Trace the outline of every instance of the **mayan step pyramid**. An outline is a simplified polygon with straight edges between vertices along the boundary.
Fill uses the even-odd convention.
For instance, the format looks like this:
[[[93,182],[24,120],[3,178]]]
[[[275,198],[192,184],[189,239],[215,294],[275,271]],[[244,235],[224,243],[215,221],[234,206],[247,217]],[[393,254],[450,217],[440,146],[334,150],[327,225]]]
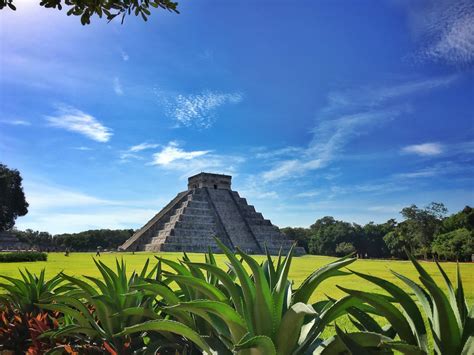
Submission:
[[[164,251],[171,252],[181,251],[194,252],[207,252],[209,247],[215,252],[220,252],[213,237],[217,237],[233,251],[238,247],[245,252],[253,254],[261,254],[265,252],[265,246],[272,255],[280,252],[287,252],[293,243],[275,226],[251,205],[235,191],[231,189],[231,176],[218,174],[201,173],[188,178],[188,190],[180,193],[166,206],[119,248],[123,251],[138,251],[142,250],[156,252]],[[297,247],[295,251],[297,255],[305,254],[303,248]]]

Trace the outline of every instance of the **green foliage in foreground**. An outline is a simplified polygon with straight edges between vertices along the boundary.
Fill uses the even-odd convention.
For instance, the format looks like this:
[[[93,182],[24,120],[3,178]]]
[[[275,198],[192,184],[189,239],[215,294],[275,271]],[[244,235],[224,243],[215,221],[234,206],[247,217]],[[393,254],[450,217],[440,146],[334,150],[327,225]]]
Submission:
[[[393,275],[406,287],[400,287],[384,279],[354,271],[343,271],[349,264],[355,269],[354,259],[349,257],[338,259],[316,270],[297,287],[289,278],[293,254],[273,259],[268,255],[263,258],[249,256],[239,250],[235,254],[222,245],[228,268],[221,268],[212,252],[205,256],[205,262],[195,262],[185,254],[179,262],[160,257],[154,267],[147,262],[140,272],[127,274],[124,262],[116,262],[115,268],[98,261],[94,262],[101,277],[76,278],[62,273],[56,277],[65,282],[67,289],[54,290],[55,297],[44,297],[40,300],[30,300],[31,305],[61,314],[57,319],[58,327],[43,334],[52,344],[61,344],[57,352],[67,344],[75,351],[93,348],[112,354],[152,353],[169,354],[182,353],[261,354],[390,354],[396,351],[408,354],[469,354],[473,352],[473,311],[468,309],[459,272],[456,288],[452,286],[443,269],[439,268],[449,293],[444,293],[434,280],[415,259],[411,259],[420,276],[421,286],[400,274]],[[359,287],[352,288],[340,287],[346,295],[337,300],[329,296],[311,304],[312,295],[324,280],[337,276],[343,281],[349,274],[369,282],[382,289],[385,293],[361,291]],[[359,331],[348,332],[335,326],[336,334],[328,339],[324,330],[335,323],[341,324],[348,316]],[[23,283],[39,284],[45,273],[39,278],[24,276]],[[420,303],[420,307],[406,291],[413,292]],[[429,343],[429,338],[434,338],[434,351]],[[10,278],[10,283],[14,285],[19,279]],[[4,299],[4,304],[10,304],[10,300]],[[13,291],[6,287],[7,294]],[[378,324],[382,320],[389,324]]]
[[[22,313],[36,313],[40,310],[37,305],[40,303],[51,302],[53,297],[66,291],[71,287],[59,285],[65,281],[59,274],[49,280],[45,280],[45,270],[43,269],[38,276],[25,269],[23,273],[20,269],[21,278],[16,278],[0,275],[1,278],[9,283],[1,282],[0,287],[8,292],[0,295],[0,305],[4,305],[7,308],[11,308]]]
[[[193,263],[185,258],[182,265],[171,264],[176,272],[166,276],[178,284],[183,295],[194,300],[165,308],[165,312],[175,316],[177,312],[189,313],[202,319],[210,326],[213,342],[208,346],[222,354],[235,352],[243,354],[257,353],[266,354],[278,354],[303,353],[319,344],[319,338],[326,326],[339,316],[357,300],[349,296],[337,302],[327,300],[314,305],[308,304],[309,299],[320,283],[330,277],[344,275],[339,269],[355,261],[355,258],[344,258],[320,268],[310,275],[296,290],[292,290],[292,283],[287,279],[293,255],[291,250],[285,259],[279,257],[276,265],[268,254],[264,263],[259,264],[251,257],[239,250],[240,259],[219,242],[220,247],[229,259],[229,271],[225,272],[217,266],[212,253],[209,253],[207,263]],[[140,325],[125,329],[124,333],[130,333],[142,329]],[[251,273],[244,268],[245,263]]]
[[[42,252],[26,251],[24,252],[10,252],[0,253],[0,263],[15,262],[24,262],[43,261],[47,261],[47,254]]]
[[[442,267],[437,263],[438,268],[444,279],[448,292],[447,296],[415,258],[409,254],[410,258],[418,273],[422,285],[416,283],[402,275],[394,273],[396,277],[404,282],[407,290],[412,291],[421,306],[421,311],[410,295],[401,288],[380,278],[355,272],[360,277],[379,286],[392,296],[396,301],[398,308],[385,298],[376,294],[357,290],[343,289],[347,293],[374,307],[376,314],[385,317],[399,336],[400,341],[391,343],[395,349],[408,354],[421,354],[428,353],[428,334],[422,316],[422,311],[429,322],[430,331],[434,341],[434,349],[436,354],[461,354],[466,355],[474,353],[474,305],[470,308],[465,297],[458,266],[457,282],[456,289],[452,284]],[[381,328],[367,313],[361,312],[353,321],[357,328],[364,332],[374,332],[379,334],[383,343],[384,336],[381,332]],[[346,343],[342,337],[346,337],[356,344],[363,346],[356,340],[351,339],[350,335],[343,336],[338,334],[339,339],[351,348],[350,343]]]

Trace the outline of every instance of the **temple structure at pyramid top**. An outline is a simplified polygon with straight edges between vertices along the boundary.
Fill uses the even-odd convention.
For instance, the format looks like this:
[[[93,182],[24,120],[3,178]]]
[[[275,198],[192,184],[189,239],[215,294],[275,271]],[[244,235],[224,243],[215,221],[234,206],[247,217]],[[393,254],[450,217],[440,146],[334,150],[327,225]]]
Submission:
[[[137,251],[141,250],[158,252],[167,251],[207,252],[209,247],[215,252],[220,252],[213,237],[217,237],[233,251],[238,247],[247,253],[258,254],[265,253],[265,246],[271,254],[276,254],[280,251],[287,252],[293,243],[275,226],[243,198],[235,191],[231,189],[231,176],[227,175],[207,173],[203,172],[188,178],[188,190],[181,192],[157,214],[120,247],[122,251]],[[298,247],[294,250],[297,255],[304,254],[304,248]]]

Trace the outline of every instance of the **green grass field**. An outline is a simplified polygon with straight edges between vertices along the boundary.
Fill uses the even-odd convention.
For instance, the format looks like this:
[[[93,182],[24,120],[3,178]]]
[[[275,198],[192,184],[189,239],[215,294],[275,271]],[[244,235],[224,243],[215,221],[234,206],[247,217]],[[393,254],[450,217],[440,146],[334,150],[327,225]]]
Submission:
[[[71,253],[68,258],[61,253],[50,253],[47,262],[14,263],[0,263],[0,275],[19,276],[18,268],[26,268],[31,272],[39,272],[42,268],[46,268],[47,275],[51,276],[61,271],[71,275],[81,276],[83,275],[100,276],[92,260],[95,253]],[[389,271],[393,270],[417,281],[417,272],[409,261],[358,260],[349,267],[354,270],[378,276],[403,286]],[[313,296],[312,301],[323,299],[327,295],[337,298],[345,294],[335,286],[340,285],[345,287],[370,291],[377,291],[377,287],[356,276],[349,275],[330,279],[325,281]],[[305,256],[294,258],[290,272],[290,277],[297,286],[315,269],[334,260],[336,258],[320,256]],[[182,253],[162,253],[158,254],[146,253],[138,253],[134,254],[126,253],[103,253],[100,260],[112,266],[116,258],[124,258],[127,264],[128,271],[141,269],[147,258],[154,259],[154,255],[159,255],[163,257],[175,260],[181,257]],[[466,295],[471,304],[474,300],[474,263],[464,263],[460,265]],[[440,285],[444,284],[434,262],[422,262],[422,264]],[[454,284],[456,275],[456,263],[442,263],[443,267]],[[205,257],[201,254],[188,254],[192,260],[203,261]],[[217,253],[216,258],[221,265],[226,268],[223,255]]]
[[[37,273],[44,267],[47,271],[47,276],[51,277],[61,271],[71,275],[80,276],[85,275],[101,277],[93,262],[94,253],[71,253],[68,258],[61,253],[49,253],[48,262],[0,263],[0,275],[19,277],[18,268],[27,268],[30,272]],[[405,289],[407,287],[391,274],[390,269],[406,276],[419,283],[417,273],[411,263],[407,261],[371,260],[358,260],[349,266],[353,270],[377,276],[396,283]],[[328,295],[334,298],[342,297],[344,293],[335,286],[339,285],[348,288],[379,292],[383,292],[372,284],[353,275],[334,277],[324,281],[312,296],[311,302],[323,299]],[[146,253],[103,253],[100,260],[113,267],[116,258],[122,258],[126,261],[128,272],[141,269],[147,258],[154,259],[154,255],[159,255],[165,258],[176,260],[182,257],[182,253],[162,253],[158,254]],[[296,287],[314,270],[336,259],[335,258],[322,256],[312,256],[294,257],[289,277],[294,281]],[[460,265],[466,296],[471,305],[474,301],[474,263],[463,263]],[[423,267],[431,274],[438,284],[444,286],[444,282],[434,262],[422,262]],[[456,263],[441,263],[452,282],[456,283]],[[337,320],[337,325],[351,332],[356,330],[346,315]],[[204,261],[204,256],[200,254],[188,254],[193,261]],[[331,337],[335,332],[331,325],[323,333],[324,338]],[[228,268],[224,264],[225,256],[217,253],[216,259],[223,268]],[[377,316],[382,323],[387,323]],[[432,340],[430,336],[430,342],[432,347]],[[263,260],[261,255],[258,259]]]

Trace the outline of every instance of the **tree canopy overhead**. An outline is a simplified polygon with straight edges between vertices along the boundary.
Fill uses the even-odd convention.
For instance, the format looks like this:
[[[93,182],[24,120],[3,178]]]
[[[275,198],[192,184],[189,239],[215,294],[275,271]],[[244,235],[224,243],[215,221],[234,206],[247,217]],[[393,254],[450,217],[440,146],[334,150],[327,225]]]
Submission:
[[[22,179],[18,170],[13,170],[2,164],[0,164],[0,231],[10,230],[14,225],[15,221],[17,217],[26,215],[28,211],[28,204],[25,199],[22,184]]]
[[[94,14],[100,18],[105,17],[109,22],[118,16],[121,17],[121,22],[124,22],[125,16],[130,15],[141,16],[145,22],[151,14],[151,8],[164,9],[176,13],[180,13],[177,9],[178,3],[170,0],[40,0],[39,5],[48,8],[62,10],[64,6],[68,16],[72,15],[80,17],[81,25],[90,24],[91,18]],[[0,10],[7,8],[16,12],[16,7],[13,0],[0,0]]]

